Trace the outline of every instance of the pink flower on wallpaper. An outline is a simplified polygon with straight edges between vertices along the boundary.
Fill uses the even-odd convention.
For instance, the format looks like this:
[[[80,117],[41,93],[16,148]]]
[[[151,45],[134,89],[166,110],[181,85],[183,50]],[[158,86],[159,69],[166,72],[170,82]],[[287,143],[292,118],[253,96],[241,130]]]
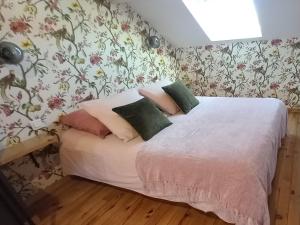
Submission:
[[[53,96],[55,97],[51,97],[48,101],[48,107],[53,110],[56,109],[60,109],[63,105],[64,107],[64,102],[65,100],[59,96]]]
[[[80,80],[82,81],[86,81],[87,80],[85,74],[80,73],[79,76]]]
[[[282,41],[281,39],[273,39],[271,42],[272,47],[273,46],[277,46],[281,45]]]
[[[15,123],[11,123],[10,125],[9,123],[8,130],[13,130],[16,126],[16,124]]]
[[[105,21],[104,17],[100,16],[102,17],[98,16],[94,19],[94,22],[97,22],[99,26],[102,26],[105,22]]]
[[[55,26],[56,26],[58,21],[56,20],[58,19],[47,16],[44,20],[45,24],[40,23],[42,24],[40,24],[40,29],[46,32],[54,32],[55,30]]]
[[[139,83],[143,83],[144,81],[144,75],[139,75],[138,77],[137,75],[136,82]]]
[[[122,23],[121,26],[122,31],[127,32],[129,31],[130,27],[130,25],[126,22],[127,23]]]
[[[54,32],[55,31],[54,28],[53,29],[50,25],[46,24],[40,24],[40,29],[41,31],[45,31],[47,33]]]
[[[46,8],[49,8],[52,13],[54,10],[59,10],[58,5],[58,0],[50,0],[50,2],[49,0]]]
[[[157,50],[157,54],[160,55],[164,54],[163,53],[163,49],[162,48],[158,48]]]
[[[275,90],[279,88],[281,86],[277,83],[273,82],[272,84],[271,82],[270,89]]]
[[[71,98],[73,102],[78,102],[82,100],[82,97],[77,95],[74,96],[73,94]]]
[[[209,51],[212,50],[213,46],[214,45],[206,45],[205,48],[205,50]]]
[[[122,80],[121,76],[117,76],[114,80],[114,82],[115,82],[120,85],[121,84],[123,80]]]
[[[181,70],[184,72],[188,71],[188,64],[185,64],[181,66]]]
[[[14,112],[9,105],[3,104],[0,106],[0,108],[4,114],[8,117],[9,116]]]
[[[238,70],[244,70],[246,67],[246,65],[244,64],[238,64],[237,67]]]
[[[16,19],[18,20],[11,21],[10,24],[10,28],[15,34],[18,33],[30,33],[30,31],[31,25],[24,20],[26,19]]]
[[[45,23],[46,23],[50,25],[56,25],[56,20],[50,17],[47,17],[44,19]]]
[[[90,62],[93,66],[94,65],[101,63],[103,59],[99,55],[95,54],[94,54],[90,56]]]

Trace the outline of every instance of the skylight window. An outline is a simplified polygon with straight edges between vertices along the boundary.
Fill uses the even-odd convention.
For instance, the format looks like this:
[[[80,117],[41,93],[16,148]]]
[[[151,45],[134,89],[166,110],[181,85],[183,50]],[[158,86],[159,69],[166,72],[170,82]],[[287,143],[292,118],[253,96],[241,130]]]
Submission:
[[[253,1],[254,0],[182,0],[188,9],[201,27],[207,35],[211,41],[229,40],[262,37],[260,26]]]

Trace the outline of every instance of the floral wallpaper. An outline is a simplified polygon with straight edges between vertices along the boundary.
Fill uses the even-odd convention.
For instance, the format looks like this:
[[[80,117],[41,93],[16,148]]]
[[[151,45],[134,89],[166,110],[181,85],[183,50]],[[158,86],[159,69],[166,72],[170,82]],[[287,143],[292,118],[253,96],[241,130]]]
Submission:
[[[236,43],[209,45],[196,47],[185,49],[176,49],[179,55],[180,76],[194,91],[197,95],[216,96],[234,96],[257,97],[273,97],[281,99],[290,107],[300,107],[300,39],[296,38],[283,40],[277,39],[266,41],[234,42]]]
[[[173,78],[181,78],[193,89],[196,95],[224,96],[273,97],[281,98],[289,107],[300,107],[300,40],[296,38],[281,40],[239,42],[201,46],[188,48],[174,48],[160,36],[161,47],[157,49],[148,48],[146,38],[150,35],[159,35],[154,29],[126,4],[115,4],[105,0],[22,0],[18,1],[8,0],[0,0],[0,41],[10,41],[16,43],[24,50],[25,56],[21,64],[0,66],[0,150],[6,147],[43,133],[56,134],[56,129],[42,128],[34,131],[29,125],[30,120],[40,119],[47,125],[57,120],[59,115],[75,110],[79,102],[95,98],[103,98],[114,93],[119,93],[126,89],[149,83],[166,76]],[[0,168],[25,200],[62,177],[62,173],[56,147],[52,147],[34,153],[41,168],[36,168],[29,156],[14,161]]]
[[[5,65],[0,68],[0,149],[18,143],[41,133],[55,134],[57,130],[45,128],[34,130],[29,126],[29,122],[36,119],[40,119],[46,124],[50,124],[54,121],[63,113],[73,111],[79,102],[94,98],[101,98],[124,90],[151,82],[166,76],[175,77],[177,64],[174,55],[175,50],[160,36],[161,47],[156,49],[148,48],[146,38],[150,35],[158,35],[155,30],[126,4],[113,4],[106,0],[64,0],[25,0],[21,1],[4,0],[0,1],[0,41],[10,41],[16,43],[24,50],[25,56],[23,61],[17,65]],[[20,159],[4,167],[3,170],[15,186],[25,197],[32,195],[35,191],[27,186],[44,186],[48,179],[50,184],[61,175],[57,154],[53,150],[50,154],[44,151],[36,154],[38,158],[43,164],[40,169],[34,168],[30,158]],[[26,173],[26,166],[36,173],[34,174]],[[40,180],[44,180],[42,185],[36,185]],[[16,177],[21,178],[21,181],[16,181]]]

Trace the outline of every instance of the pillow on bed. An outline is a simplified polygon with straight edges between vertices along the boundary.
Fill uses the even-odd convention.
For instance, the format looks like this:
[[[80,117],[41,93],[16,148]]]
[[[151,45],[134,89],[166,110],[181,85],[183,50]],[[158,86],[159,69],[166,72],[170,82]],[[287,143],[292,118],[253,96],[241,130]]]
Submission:
[[[138,90],[141,95],[151,100],[162,110],[167,113],[172,115],[177,113],[180,109],[179,108],[174,101],[170,96],[166,94],[162,88],[162,86],[165,86],[171,84],[172,82],[168,80],[163,80],[146,87],[141,88]]]
[[[162,87],[163,90],[169,95],[173,98],[176,103],[181,109],[185,114],[186,114],[197,105],[199,104],[199,100],[195,98],[195,97],[192,93],[181,81],[177,80],[177,81],[170,85]]]
[[[130,89],[119,94],[105,98],[106,99],[100,100],[99,99],[80,103],[80,107],[87,111],[89,114],[96,118],[100,121],[115,135],[124,141],[127,142],[134,138],[138,136],[138,134],[134,128],[125,120],[116,113],[112,111],[112,108],[131,103],[136,101],[142,98],[138,93],[137,89]]]
[[[63,116],[60,118],[60,122],[64,125],[66,125],[76,129],[88,132],[96,135],[102,138],[106,137],[110,132],[110,130],[102,123],[88,113],[84,110],[80,110],[76,111]]]
[[[137,131],[145,141],[149,140],[151,138],[156,134],[165,128],[172,124],[154,104],[148,99],[144,98],[142,99],[130,104],[114,108],[112,110],[117,113],[130,123]]]

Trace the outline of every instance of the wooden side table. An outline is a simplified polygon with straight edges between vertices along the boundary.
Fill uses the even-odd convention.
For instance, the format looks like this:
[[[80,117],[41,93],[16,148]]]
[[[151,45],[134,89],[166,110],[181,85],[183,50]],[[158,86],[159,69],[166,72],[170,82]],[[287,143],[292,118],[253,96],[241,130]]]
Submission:
[[[42,134],[44,135],[39,135],[35,137],[29,139],[25,141],[12,146],[0,151],[0,166],[1,166],[14,160],[22,157],[29,154],[31,158],[37,167],[39,167],[39,166],[32,154],[34,151],[42,149],[46,147],[51,144],[58,144],[59,142],[58,138],[56,136],[52,136],[47,134]]]

